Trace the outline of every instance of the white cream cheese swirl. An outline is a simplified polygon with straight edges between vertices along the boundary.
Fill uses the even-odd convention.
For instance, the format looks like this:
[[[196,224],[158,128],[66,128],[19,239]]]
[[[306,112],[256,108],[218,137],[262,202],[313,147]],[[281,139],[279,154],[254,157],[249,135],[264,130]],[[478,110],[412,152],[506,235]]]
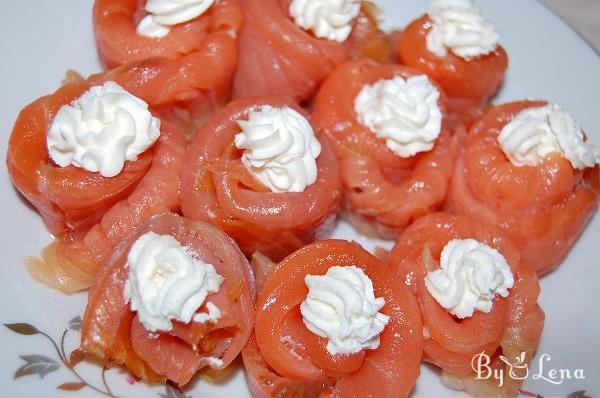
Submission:
[[[426,44],[429,51],[441,57],[446,56],[449,50],[456,55],[467,60],[491,53],[497,48],[500,39],[500,35],[493,24],[482,16],[472,0],[432,0],[427,14],[432,21],[432,27],[426,38]]]
[[[122,170],[126,161],[135,161],[138,155],[151,147],[160,136],[160,120],[152,116],[145,102],[129,93],[116,83],[109,81],[100,86],[93,86],[72,104],[62,106],[55,116],[47,134],[47,146],[50,157],[58,166],[65,167],[72,165],[93,172],[98,172],[105,177],[117,176]]]
[[[130,301],[131,311],[137,311],[139,319],[145,328],[151,332],[172,330],[172,320],[184,323],[190,323],[196,312],[209,294],[217,292],[224,279],[215,270],[213,265],[204,263],[190,255],[187,248],[182,246],[174,237],[148,232],[139,238],[132,246],[127,256],[128,276],[124,289],[125,300]],[[213,303],[207,303],[208,314],[201,316],[200,322],[215,321],[215,315],[221,315],[217,307],[216,314]]]
[[[517,166],[535,166],[541,164],[550,153],[559,153],[562,157],[568,159],[574,169],[584,169],[600,163],[600,151],[598,147],[587,141],[580,127],[568,112],[562,110],[556,103],[550,103],[544,106],[525,109],[516,115],[513,120],[504,126],[498,138],[499,143],[503,151],[511,162]]]
[[[441,131],[442,121],[442,112],[438,104],[440,93],[425,75],[412,76],[406,80],[402,76],[397,76],[391,79],[382,79],[372,85],[365,84],[355,99],[354,106],[358,121],[372,131],[378,136],[386,140],[387,147],[400,157],[408,158],[420,152],[425,152],[432,149]]]
[[[379,312],[385,304],[384,298],[375,298],[372,282],[362,269],[354,266],[331,266],[325,275],[308,275],[304,278],[309,290],[307,297],[301,304],[300,308],[304,324],[312,332],[329,340],[326,347],[331,355],[352,354],[365,349],[376,349],[380,343],[380,335],[389,321],[389,317]]]
[[[236,135],[234,141],[237,148],[244,150],[241,160],[250,173],[273,192],[279,193],[286,192],[302,192],[317,180],[317,169],[316,158],[320,155],[321,147],[308,120],[292,108],[286,107],[278,108],[266,105],[255,111],[248,112],[248,120],[237,120],[242,131]]]
[[[171,26],[190,21],[206,12],[213,4],[216,0],[147,0],[145,9],[149,14],[142,19],[139,23],[136,30],[139,35],[154,38],[161,38],[166,36],[170,31]]]
[[[512,272],[505,258],[495,249],[473,239],[456,239],[448,242],[442,251],[440,261],[440,269],[433,272],[429,272],[425,278],[425,284],[427,289],[440,305],[459,318],[471,317],[475,310],[490,313],[495,295],[507,297],[509,293],[508,289],[513,288],[514,280]]]
[[[312,31],[316,37],[338,42],[342,43],[347,40],[353,28],[353,22],[358,16],[360,12],[360,0],[292,0],[289,7],[289,13],[297,25],[303,29]]]

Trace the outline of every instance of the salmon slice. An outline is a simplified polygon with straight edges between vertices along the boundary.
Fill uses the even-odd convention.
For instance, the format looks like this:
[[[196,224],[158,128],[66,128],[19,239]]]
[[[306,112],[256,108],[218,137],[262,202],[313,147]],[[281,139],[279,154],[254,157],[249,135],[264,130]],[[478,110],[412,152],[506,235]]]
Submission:
[[[299,193],[273,193],[252,177],[240,161],[241,153],[233,144],[234,136],[241,130],[235,121],[246,118],[247,113],[264,105],[276,107],[288,106],[304,114],[296,104],[288,100],[274,97],[260,97],[234,101],[220,111],[204,126],[197,133],[188,151],[183,177],[181,201],[183,214],[187,217],[217,225],[237,241],[241,248],[248,256],[257,251],[276,261],[323,235],[331,226],[341,200],[341,186],[337,161],[328,142],[317,135],[323,148],[317,160],[318,173],[316,182]]]
[[[547,103],[536,101],[524,101],[507,104],[493,108],[472,125],[468,133],[464,150],[458,162],[448,197],[447,210],[457,214],[467,214],[489,224],[500,227],[519,246],[524,258],[541,275],[554,270],[563,260],[596,210],[600,199],[600,170],[598,166],[581,171],[574,170],[567,160],[558,155],[549,155],[540,166],[517,167],[510,162],[500,147],[497,138],[504,125],[523,109],[542,106]]]
[[[389,79],[399,75],[405,79],[421,73],[399,65],[386,65],[367,60],[344,63],[324,83],[316,98],[313,120],[318,129],[331,139],[340,164],[346,203],[349,210],[377,225],[376,232],[385,237],[395,237],[414,220],[438,208],[444,200],[452,173],[456,148],[455,141],[443,123],[442,131],[433,150],[406,159],[396,155],[386,146],[385,141],[357,120],[354,109],[354,100],[365,84],[372,84],[382,79]],[[445,104],[443,93],[438,103],[444,111]]]
[[[492,53],[467,61],[450,52],[444,57],[437,56],[427,49],[426,38],[432,26],[432,22],[426,14],[411,23],[396,37],[396,55],[400,63],[419,70],[428,75],[442,87],[448,96],[448,110],[452,113],[457,113],[465,117],[472,112],[478,113],[478,108],[492,97],[501,85],[508,66],[508,57],[504,49],[500,45]]]
[[[249,389],[253,398],[262,398],[285,397],[295,398],[316,397],[320,394],[325,395],[331,392],[331,388],[333,384],[333,380],[325,378],[318,380],[306,380],[286,378],[276,373],[267,363],[261,354],[253,334],[242,353],[242,357],[246,371],[246,377]]]
[[[238,41],[239,49],[239,61],[233,84],[233,97],[238,98],[265,95],[277,95],[289,97],[299,102],[307,100],[312,96],[323,79],[332,71],[334,67],[349,57],[349,47],[347,43],[342,44],[332,41],[317,38],[295,25],[288,13],[289,0],[241,0],[245,21]]]
[[[255,291],[254,278],[249,264],[232,240],[215,227],[199,222],[192,222],[174,214],[167,213],[150,218],[138,225],[133,232],[121,242],[110,260],[105,265],[91,288],[82,329],[82,350],[104,362],[113,361],[128,368],[134,375],[150,382],[163,382],[167,379],[183,386],[200,370],[208,366],[207,357],[216,357],[222,359],[224,369],[235,359],[247,342],[253,328]],[[126,262],[129,249],[138,237],[150,231],[160,234],[173,236],[197,258],[214,266],[216,271],[225,278],[219,292],[209,295],[206,300],[212,302],[225,312],[216,324],[175,324],[173,331],[160,333],[157,339],[151,338],[132,312],[124,298],[123,289],[128,276]]]
[[[310,100],[323,80],[327,77],[336,66],[351,57],[359,58],[368,57],[384,62],[391,61],[393,52],[387,37],[377,26],[376,9],[372,3],[364,1],[353,32],[345,44],[318,38],[297,26],[288,13],[290,0],[241,0],[244,14],[244,24],[238,41],[240,58],[233,85],[233,98],[252,97],[262,95],[277,95],[291,98],[300,103]]]
[[[148,92],[155,92],[147,100],[162,117],[172,122],[185,134],[189,135],[229,99],[231,84],[237,63],[237,48],[236,39],[242,24],[242,11],[238,0],[218,0],[202,15],[188,22],[173,26],[168,35],[160,39],[148,38],[136,33],[137,24],[144,15],[145,0],[96,0],[94,7],[94,25],[97,45],[101,60],[108,69],[123,65],[137,64],[133,68],[127,67],[131,73],[141,75],[148,84]],[[156,72],[162,70],[157,79]],[[156,58],[164,60],[157,63]]]
[[[258,298],[255,329],[255,339],[244,349],[243,356],[247,371],[250,387],[255,397],[290,396],[408,396],[414,385],[419,374],[422,351],[422,338],[419,332],[422,327],[417,301],[403,282],[388,273],[382,263],[355,243],[345,241],[329,240],[314,243],[303,248],[286,258],[267,276],[264,287]],[[376,297],[383,297],[386,303],[381,312],[392,317],[380,336],[380,345],[377,349],[360,352],[352,355],[332,356],[325,349],[326,340],[308,331],[302,322],[298,307],[309,292],[304,281],[306,274],[317,275],[324,274],[330,266],[341,266],[355,265],[363,270],[372,281]]]
[[[423,320],[425,341],[424,346],[424,359],[443,369],[443,379],[451,386],[465,391],[476,396],[514,396],[518,391],[522,381],[511,379],[509,375],[510,368],[498,360],[498,366],[506,366],[503,387],[498,387],[498,381],[477,380],[472,367],[473,356],[483,353],[492,358],[501,354],[515,365],[517,356],[522,361],[521,365],[528,364],[538,346],[544,322],[544,314],[537,302],[540,290],[538,279],[532,267],[522,259],[518,248],[499,230],[469,218],[450,215],[446,213],[433,213],[415,222],[399,238],[388,259],[388,264],[412,290],[417,296]],[[458,321],[436,302],[425,287],[424,278],[428,272],[433,271],[439,267],[438,260],[445,245],[452,239],[471,239],[475,239],[499,251],[506,258],[516,281],[507,298],[497,296],[489,313],[475,312],[472,317]]]
[[[310,100],[323,80],[331,73],[336,66],[351,57],[359,58],[368,57],[383,61],[390,61],[392,57],[391,45],[386,36],[377,26],[376,11],[374,5],[365,1],[351,37],[344,43],[317,38],[310,33],[298,27],[288,13],[290,0],[242,0],[244,23],[238,42],[239,48],[239,61],[233,84],[233,98],[250,97],[264,95],[275,95],[288,97],[300,103]]]
[[[136,316],[132,320],[130,337],[133,350],[138,357],[151,369],[158,374],[163,375],[169,380],[171,380],[180,386],[186,385],[200,368],[202,360],[192,347],[184,342],[175,337],[166,334],[162,334],[155,338],[144,328]]]
[[[259,252],[254,252],[251,257],[250,262],[255,276],[256,284],[257,291],[261,291],[264,285],[265,280],[275,267],[277,263],[274,262],[263,254]]]
[[[171,59],[164,57],[158,57],[150,58],[123,65],[91,77],[91,81],[100,81],[112,80],[118,82],[125,87],[133,94],[145,100],[153,109],[161,111],[174,106],[182,106],[186,104],[193,104],[198,100],[206,97],[223,98],[227,96],[230,84],[229,79],[224,79],[221,75],[231,72],[236,63],[235,44],[227,33],[220,32],[208,36],[205,48],[201,51],[189,54],[177,59]]]

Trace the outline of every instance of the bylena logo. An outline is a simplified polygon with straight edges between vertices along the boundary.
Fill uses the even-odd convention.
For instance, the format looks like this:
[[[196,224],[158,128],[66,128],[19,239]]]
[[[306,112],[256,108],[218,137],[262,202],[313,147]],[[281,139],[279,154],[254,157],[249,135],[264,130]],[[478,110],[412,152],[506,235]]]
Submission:
[[[499,367],[495,367],[491,366],[491,358],[484,351],[472,357],[471,365],[476,375],[476,379],[493,379],[498,382],[498,386],[502,387],[507,377],[514,380],[526,380],[530,375],[530,371],[529,364],[526,362],[527,356],[525,352],[515,357],[513,361],[500,354],[499,359],[507,366]],[[574,370],[563,368],[559,369],[549,366],[552,358],[549,354],[543,353],[538,360],[538,367],[537,372],[531,374],[532,380],[542,380],[556,385],[560,385],[566,380],[576,379],[582,381],[585,377],[583,369],[574,369]]]
[[[514,363],[509,360],[504,356],[500,355],[500,359],[507,367],[494,367],[490,366],[491,360],[490,356],[483,352],[473,356],[471,364],[477,379],[493,379],[498,382],[498,386],[503,387],[506,375],[504,371],[508,370],[508,376],[514,380],[523,380],[527,378],[529,374],[529,370],[528,365],[525,361],[527,353],[523,352],[518,356],[517,356]]]

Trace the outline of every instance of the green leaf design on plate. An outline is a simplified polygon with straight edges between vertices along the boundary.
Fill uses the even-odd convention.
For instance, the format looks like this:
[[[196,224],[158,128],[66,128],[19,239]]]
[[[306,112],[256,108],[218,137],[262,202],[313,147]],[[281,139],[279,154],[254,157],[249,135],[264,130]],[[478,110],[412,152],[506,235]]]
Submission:
[[[40,333],[40,331],[35,327],[34,326],[27,323],[15,323],[11,324],[4,324],[7,328],[14,332],[18,334],[25,335],[35,335]]]
[[[82,382],[73,382],[69,383],[64,383],[57,387],[57,389],[69,391],[77,391],[87,386],[86,385],[86,384]]]
[[[576,391],[568,395],[567,398],[590,398],[592,397],[587,395],[585,390],[579,390],[581,391]]]
[[[82,325],[83,322],[81,317],[79,316],[77,316],[69,321],[68,326],[68,328],[74,331],[81,331]]]
[[[14,375],[14,379],[29,375],[38,375],[42,379],[47,375],[57,370],[61,367],[61,364],[55,360],[41,355],[24,355],[20,356],[26,363],[17,370]]]
[[[165,390],[166,394],[163,394],[159,393],[158,395],[162,398],[191,398],[193,397],[187,395],[177,388],[169,384],[165,384]]]

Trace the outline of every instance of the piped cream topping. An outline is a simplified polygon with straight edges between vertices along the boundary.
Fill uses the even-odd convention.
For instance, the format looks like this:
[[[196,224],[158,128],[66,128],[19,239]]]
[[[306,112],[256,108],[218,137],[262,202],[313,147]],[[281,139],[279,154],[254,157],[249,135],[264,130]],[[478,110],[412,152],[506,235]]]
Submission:
[[[354,106],[357,120],[372,131],[379,137],[385,139],[387,147],[400,157],[408,158],[418,153],[430,151],[434,146],[441,131],[443,115],[438,103],[440,92],[424,74],[405,79],[401,76],[397,76],[391,79],[382,79],[371,85],[365,85],[355,99]]]
[[[365,349],[376,349],[380,343],[380,335],[389,321],[390,317],[379,312],[385,304],[385,300],[381,297],[375,298],[372,282],[362,269],[354,266],[331,266],[324,275],[306,275],[305,280],[309,290],[307,297],[300,306],[304,324],[311,332],[328,339],[327,350],[331,355],[352,354]]]
[[[348,38],[353,28],[353,23],[360,13],[360,0],[292,0],[289,7],[289,13],[297,25],[303,29],[311,31],[317,37],[341,43],[345,42]]]
[[[550,103],[544,106],[528,108],[520,112],[508,123],[504,126],[498,137],[499,144],[511,163],[517,166],[536,166],[542,163],[547,156],[552,153],[557,153],[570,162],[573,168],[582,169],[593,167],[600,163],[600,149],[587,140],[581,128],[569,113],[561,109],[556,103]]]
[[[93,172],[97,172],[106,178],[118,175],[122,170],[126,161],[135,161],[139,155],[151,147],[160,137],[160,119],[153,117],[144,101],[131,94],[114,82],[109,81],[101,85],[92,87],[69,105],[62,106],[55,116],[47,135],[47,147],[51,159],[60,167],[74,166]]]
[[[504,256],[495,249],[473,239],[456,239],[448,242],[442,251],[440,261],[440,269],[428,273],[425,279],[426,288],[440,305],[459,318],[471,317],[475,311],[490,312],[496,295],[507,297],[514,284],[514,278],[511,270]]]
[[[124,287],[124,298],[130,302],[131,311],[136,311],[141,323],[147,330],[152,332],[172,330],[174,320],[187,324],[193,320],[202,323],[209,321],[215,323],[221,315],[220,311],[210,300],[206,305],[208,312],[196,314],[197,310],[201,307],[209,294],[218,292],[224,280],[216,271],[213,265],[202,262],[191,255],[188,248],[184,247],[172,236],[148,232],[137,239],[129,251],[127,259],[128,277]]]
[[[235,144],[238,149],[244,149],[241,160],[250,173],[273,192],[302,192],[317,180],[318,170],[316,160],[321,151],[321,146],[314,133],[312,126],[306,118],[292,108],[286,107],[279,108],[266,105],[257,110],[249,112],[248,120],[239,120],[238,124],[242,131],[235,136]]]
[[[500,40],[500,35],[496,30],[494,24],[484,18],[472,0],[432,0],[429,6],[428,15],[432,22],[432,27],[426,38],[426,44],[429,51],[441,57],[446,56],[449,51],[466,60],[489,54],[497,48]]]
[[[214,4],[215,0],[147,0],[145,10],[149,13],[139,23],[136,30],[139,35],[154,38],[160,38],[165,37],[169,33],[172,26],[192,20],[203,14]]]

